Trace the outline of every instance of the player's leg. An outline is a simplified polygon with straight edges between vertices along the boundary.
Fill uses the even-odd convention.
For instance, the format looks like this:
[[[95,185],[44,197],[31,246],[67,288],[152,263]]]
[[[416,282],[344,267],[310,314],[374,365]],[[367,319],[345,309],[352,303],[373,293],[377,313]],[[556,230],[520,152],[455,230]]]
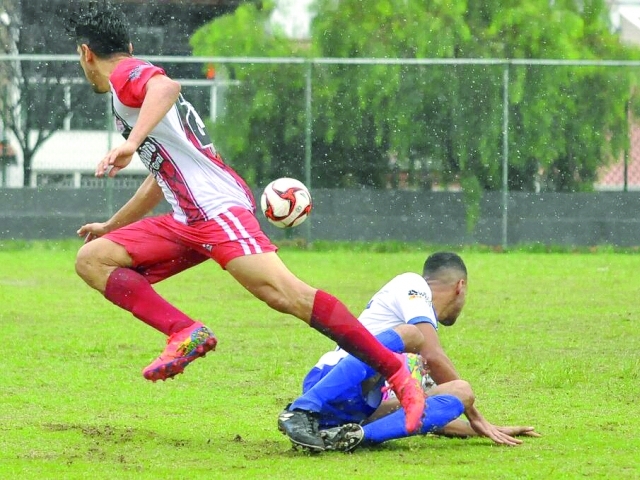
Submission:
[[[392,352],[381,345],[375,338],[339,300],[328,293],[314,288],[301,281],[290,272],[275,253],[269,253],[236,258],[229,263],[226,268],[245,288],[276,310],[294,315],[306,322],[324,335],[332,339],[342,348],[366,363],[385,376],[407,411],[407,427],[411,430],[415,430],[419,427],[424,397],[419,387],[412,379],[400,360],[396,358]]]
[[[201,323],[195,321],[166,301],[152,288],[151,284],[173,275],[205,260],[207,257],[182,246],[163,233],[163,217],[151,217],[118,230],[85,244],[78,253],[75,270],[87,284],[100,292],[110,301],[169,337],[167,347],[161,356],[142,372],[146,378],[153,380],[169,378],[181,372],[190,362],[216,347],[216,339],[212,332]]]
[[[290,272],[276,253],[276,248],[261,230],[258,220],[251,211],[233,206],[212,220],[194,226],[180,238],[188,242],[194,250],[202,249],[204,244],[211,247],[208,253],[242,285],[255,296],[276,310],[296,316],[336,342],[345,350],[353,354],[386,377],[407,411],[407,425],[410,430],[415,430],[419,427],[424,397],[420,388],[411,378],[408,372],[392,352],[381,345],[375,338],[339,300],[327,293],[309,286]]]
[[[340,396],[342,392],[359,385],[378,373],[371,367],[352,355],[348,355],[340,361],[319,381],[309,388],[306,388],[302,395],[292,402],[289,409],[311,412],[320,412],[323,406],[332,400]],[[388,349],[398,353],[406,351],[408,346],[414,346],[420,343],[416,338],[423,338],[421,333],[414,325],[402,325],[397,328],[385,331],[376,336],[377,340]]]
[[[425,402],[424,415],[424,420],[419,432],[408,432],[405,426],[404,410],[400,409],[396,400],[391,400],[387,406],[391,407],[391,413],[363,425],[351,424],[327,430],[322,432],[327,450],[351,451],[361,444],[378,444],[390,440],[421,434],[427,434],[442,428],[461,415],[465,409],[473,405],[474,397],[470,385],[462,380],[456,380],[434,388]]]
[[[404,425],[404,411],[396,407],[393,412],[363,426],[363,441],[373,444],[418,434],[426,434],[443,427],[461,415],[465,409],[473,405],[474,395],[468,382],[461,380],[456,380],[433,388],[425,403],[425,414],[423,424],[419,432],[412,433],[407,431]]]
[[[335,341],[340,347],[352,354],[385,376],[407,412],[407,428],[413,431],[419,427],[424,397],[420,388],[411,378],[401,361],[396,358],[392,352],[381,345],[369,331],[365,329],[357,319],[340,300],[324,291],[316,289],[303,282],[290,272],[275,252],[254,255],[235,257],[225,265],[226,269],[248,290],[275,310],[293,315],[308,323],[319,332]]]
[[[323,365],[321,370],[316,365],[307,376],[303,384],[303,394],[292,402],[278,417],[278,427],[294,444],[315,449],[325,449],[318,430],[318,419],[331,415],[339,415],[342,422],[346,419],[350,422],[359,422],[367,418],[374,410],[363,397],[363,382],[376,380],[372,377],[380,378],[375,370],[352,355],[346,355],[333,366]],[[405,329],[408,335],[413,331],[421,336],[419,329],[407,324],[400,332],[389,330],[383,332],[376,337],[381,344],[393,351],[400,352],[404,350],[405,344],[400,334]],[[376,402],[381,401],[381,395]]]

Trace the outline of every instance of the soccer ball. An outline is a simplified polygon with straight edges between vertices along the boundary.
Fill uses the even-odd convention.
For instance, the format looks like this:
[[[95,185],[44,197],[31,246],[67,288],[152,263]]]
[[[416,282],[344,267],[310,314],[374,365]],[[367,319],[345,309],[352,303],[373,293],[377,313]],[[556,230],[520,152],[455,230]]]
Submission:
[[[262,194],[260,201],[262,211],[269,222],[274,225],[280,228],[288,228],[297,226],[306,220],[312,208],[312,201],[309,191],[303,183],[293,178],[280,178],[273,181],[266,186]]]

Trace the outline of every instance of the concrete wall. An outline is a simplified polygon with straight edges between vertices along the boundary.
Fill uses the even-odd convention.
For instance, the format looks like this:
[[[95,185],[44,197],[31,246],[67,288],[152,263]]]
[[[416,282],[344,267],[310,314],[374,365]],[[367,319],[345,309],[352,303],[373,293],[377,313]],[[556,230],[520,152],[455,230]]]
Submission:
[[[500,245],[502,241],[502,194],[486,192],[481,203],[481,215],[472,234],[467,232],[464,201],[461,192],[415,192],[380,190],[313,190],[314,209],[308,222],[288,233],[295,237],[304,237],[308,231],[312,240],[364,241],[416,241],[434,244],[474,244]],[[602,245],[633,246],[640,245],[640,193],[603,192],[570,194],[550,193],[539,194],[515,193],[509,194],[508,215],[508,241],[509,245],[539,243],[557,245]],[[129,189],[115,189],[110,193],[104,190],[76,189],[0,189],[0,239],[50,239],[74,237],[78,227],[84,223],[107,219],[110,212],[126,202],[134,191]],[[258,214],[267,234],[274,240],[287,238],[287,232],[271,226]],[[167,211],[164,204],[158,211]]]

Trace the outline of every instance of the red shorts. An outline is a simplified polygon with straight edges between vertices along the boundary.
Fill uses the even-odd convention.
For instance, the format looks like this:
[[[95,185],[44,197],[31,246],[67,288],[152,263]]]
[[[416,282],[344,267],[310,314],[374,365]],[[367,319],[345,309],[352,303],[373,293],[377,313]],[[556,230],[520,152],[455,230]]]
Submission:
[[[233,259],[242,256],[260,253],[273,252],[278,249],[261,230],[258,220],[252,212],[240,207],[233,207],[214,219],[190,225],[186,225],[176,221],[171,214],[146,218],[108,233],[104,237],[124,247],[132,259],[134,268],[146,277],[152,284],[160,281],[211,258],[223,268]]]

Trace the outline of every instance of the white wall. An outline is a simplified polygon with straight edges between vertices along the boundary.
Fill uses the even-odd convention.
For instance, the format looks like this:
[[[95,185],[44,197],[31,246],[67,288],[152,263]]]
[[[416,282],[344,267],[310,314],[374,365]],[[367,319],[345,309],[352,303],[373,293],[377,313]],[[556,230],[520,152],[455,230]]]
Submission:
[[[110,149],[124,142],[124,138],[118,132],[79,130],[59,130],[52,135],[36,152],[32,161],[32,173],[31,186],[35,186],[35,178],[38,173],[57,173],[92,174],[97,164]],[[19,187],[23,186],[22,177],[22,154],[16,142],[12,142],[17,153],[18,164],[8,168],[8,187]],[[122,173],[143,174],[148,172],[136,153],[132,162]],[[32,136],[37,135],[33,131]]]
[[[640,45],[640,2],[636,5],[629,5],[618,7],[618,32],[622,41],[623,42],[629,44]]]

